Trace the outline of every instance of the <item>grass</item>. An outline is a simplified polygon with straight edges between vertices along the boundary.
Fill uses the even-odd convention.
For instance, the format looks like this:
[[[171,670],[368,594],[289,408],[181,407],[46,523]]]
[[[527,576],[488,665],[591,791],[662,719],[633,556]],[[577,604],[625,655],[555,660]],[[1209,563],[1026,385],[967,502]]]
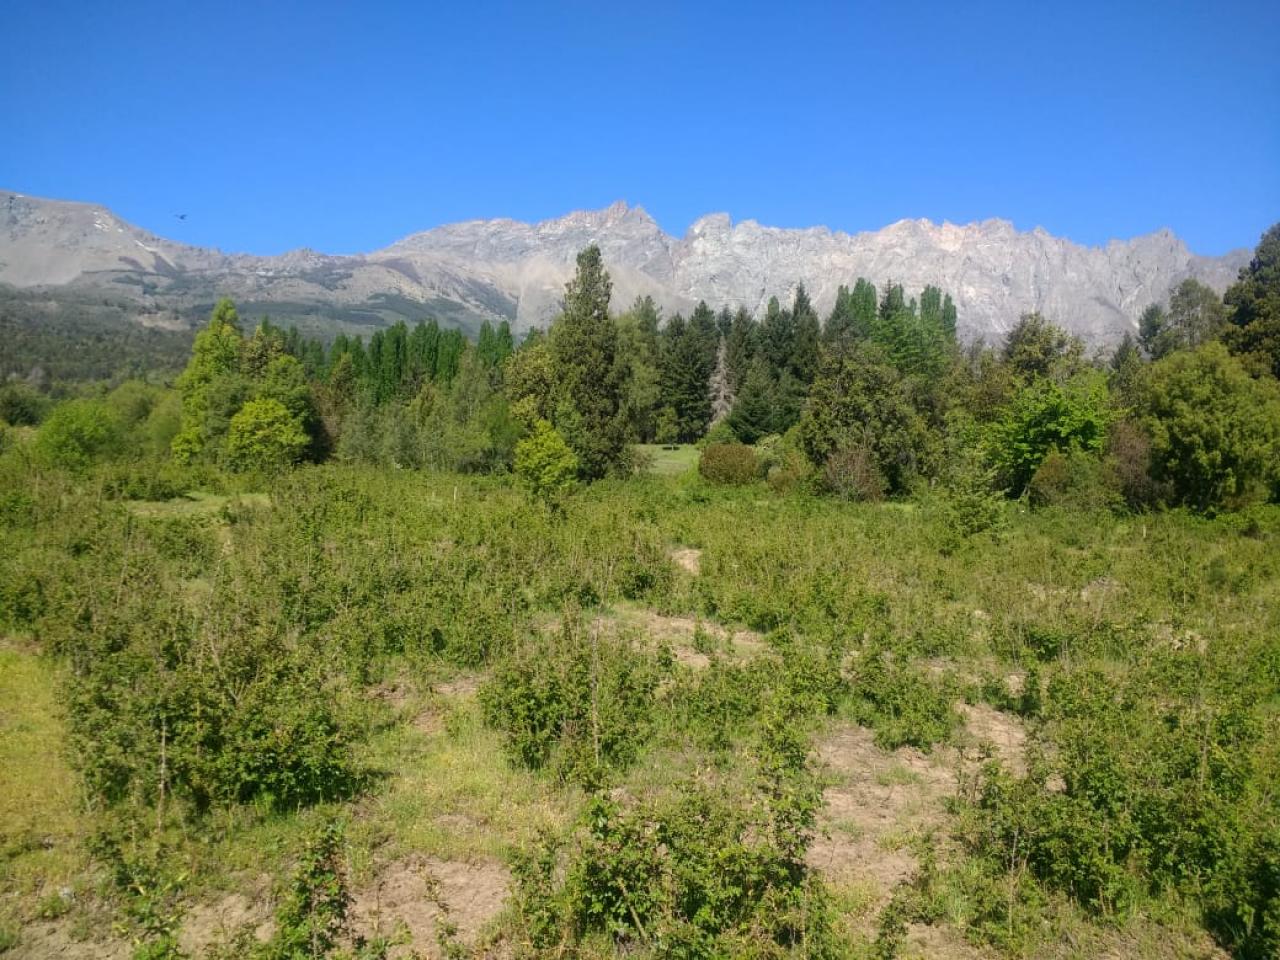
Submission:
[[[248,611],[268,622],[281,605],[306,596],[310,609],[329,610],[315,625],[292,621],[299,640],[341,646],[326,632],[352,629],[345,643],[363,641],[366,633],[385,628],[396,645],[351,692],[356,701],[381,696],[386,702],[358,738],[358,767],[377,772],[360,796],[308,810],[273,814],[250,805],[213,811],[180,846],[193,904],[207,901],[215,892],[263,889],[287,874],[302,836],[313,823],[335,815],[346,821],[352,884],[361,888],[383,865],[414,854],[454,861],[508,861],[545,829],[561,834],[578,817],[586,796],[546,772],[530,773],[508,761],[500,734],[484,723],[471,686],[425,681],[483,672],[485,659],[450,662],[422,641],[434,629],[451,639],[462,622],[494,640],[544,631],[580,605],[647,649],[665,640],[679,653],[784,665],[795,641],[843,651],[847,676],[857,677],[860,654],[882,648],[930,680],[946,698],[970,697],[981,676],[1004,677],[1035,668],[1046,682],[1070,683],[1082,666],[1096,666],[1118,687],[1156,660],[1174,681],[1187,670],[1188,652],[1201,651],[1198,669],[1233,690],[1250,677],[1235,677],[1232,662],[1257,653],[1280,626],[1280,511],[1262,511],[1258,536],[1238,532],[1229,519],[1211,523],[1176,513],[1120,518],[1019,511],[1001,535],[944,547],[929,500],[912,509],[775,495],[760,485],[725,491],[681,474],[691,470],[698,452],[692,447],[643,449],[652,455],[651,473],[623,484],[598,484],[570,498],[562,517],[531,511],[519,491],[499,481],[346,468],[309,468],[283,480],[272,494],[296,510],[256,510],[273,502],[265,492],[238,497],[200,493],[165,503],[132,503],[130,511],[203,528],[227,506],[238,523],[214,526],[227,531],[210,569],[191,569],[165,554],[173,587],[199,616],[219,577],[237,577]],[[40,913],[56,915],[65,908],[58,891],[85,889],[90,824],[81,812],[77,783],[59,748],[67,735],[57,697],[57,662],[15,643],[0,644],[0,952],[6,935]],[[747,797],[752,790],[754,721],[741,721],[723,743],[690,728],[682,692],[709,690],[708,695],[756,696],[755,678],[717,694],[704,656],[696,668],[677,662],[674,679],[659,690],[652,735],[630,768],[610,784],[627,801],[678,795],[695,783]],[[938,827],[943,915],[963,929],[993,888],[945,839],[951,816]],[[904,801],[904,823],[874,835],[867,847],[895,854],[926,841],[911,824],[922,775],[901,763],[889,763],[872,775]],[[863,936],[875,901],[870,891],[833,882],[833,896],[852,939]],[[20,533],[44,549],[79,546],[80,515],[54,518],[69,529],[47,526]],[[590,599],[617,571],[653,575],[621,598],[615,585],[603,608]],[[671,544],[692,544],[704,552],[696,578],[671,565]],[[1109,928],[1072,912],[1073,936],[1104,936]],[[830,822],[831,829],[855,839],[865,834],[855,820]],[[404,678],[392,697],[371,687],[381,677]],[[730,624],[758,632],[749,643],[723,633]],[[1194,944],[1195,927],[1169,929],[1169,936]],[[1152,688],[1161,698],[1179,694],[1162,678]],[[1054,727],[1034,731],[1053,748]],[[852,701],[841,701],[835,716],[851,716]],[[59,922],[80,922],[77,908]]]
[[[9,641],[0,641],[0,856],[7,876],[3,889],[14,896],[0,910],[0,943],[4,943],[3,929],[9,925],[2,914],[11,913],[21,916],[47,915],[63,911],[70,898],[86,891],[89,885],[81,841],[87,830],[76,777],[63,757],[67,734],[56,696],[57,671],[50,660]]]
[[[647,472],[659,476],[678,476],[696,468],[700,451],[694,446],[689,444],[670,446],[656,444],[639,444],[635,449],[650,460]]]
[[[256,492],[227,495],[196,490],[176,499],[164,501],[136,501],[129,504],[130,509],[137,515],[151,518],[198,517],[216,514],[224,507],[237,504],[255,508],[268,507],[272,504],[269,493]]]

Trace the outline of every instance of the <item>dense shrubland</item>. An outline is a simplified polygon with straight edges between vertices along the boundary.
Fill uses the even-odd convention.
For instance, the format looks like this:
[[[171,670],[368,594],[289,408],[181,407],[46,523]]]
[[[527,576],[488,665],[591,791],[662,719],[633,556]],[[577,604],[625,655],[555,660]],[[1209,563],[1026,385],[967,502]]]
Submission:
[[[495,928],[517,955],[894,956],[912,923],[941,923],[1008,955],[1033,955],[1057,938],[1155,924],[1171,939],[1201,928],[1238,957],[1264,958],[1280,950],[1280,646],[1280,513],[1280,401],[1268,349],[1279,233],[1272,231],[1223,303],[1187,285],[1105,364],[1039,317],[1024,318],[1001,349],[958,348],[949,298],[857,283],[821,324],[802,289],[759,321],[702,308],[663,324],[648,302],[614,318],[598,253],[584,252],[561,321],[516,347],[507,329],[486,329],[474,345],[429,323],[323,347],[263,324],[246,337],[232,304],[220,304],[172,389],[133,380],[56,402],[30,383],[4,386],[0,407],[0,629],[57,667],[68,749],[83,795],[69,874],[137,938],[137,957],[177,957],[183,911],[246,860],[279,881],[276,933],[222,955],[380,956],[389,942],[359,934],[350,919],[351,875],[397,833],[402,781],[424,750],[384,691],[405,680],[429,691],[444,678],[474,678],[479,693],[429,737],[492,745],[484,775],[555,800],[551,828],[493,827],[514,877],[509,908]],[[940,829],[912,839],[919,868],[876,908],[869,933],[850,934],[851,894],[811,865],[825,782],[813,745],[842,724],[868,728],[882,752],[963,747],[965,703],[992,706],[1025,728],[1026,763],[968,763]],[[632,443],[705,439],[698,468],[674,477],[647,475]],[[37,893],[44,881],[6,886],[0,935],[20,938],[19,922],[72,909]],[[5,831],[3,854],[23,877],[41,868],[39,836]],[[711,426],[713,379],[731,387],[729,415]],[[695,623],[686,641],[661,625],[682,616]],[[672,560],[678,546],[701,552],[693,569]],[[464,949],[441,927],[445,956]],[[740,649],[732,631],[756,631]]]

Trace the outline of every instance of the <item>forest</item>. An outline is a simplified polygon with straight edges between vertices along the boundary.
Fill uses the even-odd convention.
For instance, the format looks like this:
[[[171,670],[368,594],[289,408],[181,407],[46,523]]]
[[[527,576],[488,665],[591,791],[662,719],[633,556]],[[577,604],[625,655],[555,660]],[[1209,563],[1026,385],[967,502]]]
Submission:
[[[1280,957],[1280,225],[1273,226],[1225,295],[1187,279],[1114,350],[1098,354],[1038,313],[1018,318],[1000,344],[959,344],[949,292],[853,278],[821,318],[802,285],[757,317],[707,304],[666,318],[649,298],[618,306],[599,249],[583,249],[555,321],[517,338],[506,323],[483,325],[475,341],[430,319],[322,343],[260,317],[252,326],[224,299],[180,355],[166,330],[93,340],[92,324],[71,322],[85,359],[28,373],[51,333],[17,326],[0,405],[0,954],[18,957],[220,958],[541,957],[805,958]]]

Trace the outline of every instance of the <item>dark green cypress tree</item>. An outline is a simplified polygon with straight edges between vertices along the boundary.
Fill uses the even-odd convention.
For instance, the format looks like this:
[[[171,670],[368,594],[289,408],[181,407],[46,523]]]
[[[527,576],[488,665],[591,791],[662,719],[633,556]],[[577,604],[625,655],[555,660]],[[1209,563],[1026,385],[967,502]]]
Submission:
[[[771,297],[768,303],[763,321],[760,326],[760,351],[771,368],[771,374],[775,377],[788,368],[794,345],[794,327],[790,311],[782,309],[776,297]]]
[[[761,359],[757,359],[749,366],[728,419],[729,426],[743,443],[752,444],[773,431],[775,412],[774,394],[775,386],[766,363]]]
[[[838,289],[835,302],[822,331],[822,340],[827,346],[836,348],[852,339],[852,333],[855,323],[852,293],[848,287],[842,284]]]
[[[445,384],[451,384],[458,372],[462,356],[467,344],[464,335],[456,329],[442,331],[439,338],[434,377],[435,382]]]
[[[578,254],[576,275],[567,283],[562,314],[554,321],[549,332],[550,349],[558,384],[554,420],[557,427],[578,456],[580,473],[584,479],[597,479],[616,469],[624,461],[626,430],[624,403],[625,368],[617,358],[617,329],[609,313],[612,284],[598,247],[593,245]]]
[[[797,288],[792,307],[792,341],[787,368],[799,383],[806,385],[812,382],[817,370],[820,335],[820,321],[802,282]]]
[[[509,321],[504,319],[499,324],[495,333],[495,350],[496,364],[500,364],[514,352],[514,340]]]
[[[860,277],[856,282],[851,295],[853,320],[853,333],[856,338],[862,340],[870,338],[875,328],[878,311],[878,300],[876,288],[872,283]]]
[[[731,386],[735,391],[740,390],[747,376],[749,367],[757,353],[758,327],[754,319],[744,307],[740,307],[734,315],[732,323],[726,342],[726,362]]]

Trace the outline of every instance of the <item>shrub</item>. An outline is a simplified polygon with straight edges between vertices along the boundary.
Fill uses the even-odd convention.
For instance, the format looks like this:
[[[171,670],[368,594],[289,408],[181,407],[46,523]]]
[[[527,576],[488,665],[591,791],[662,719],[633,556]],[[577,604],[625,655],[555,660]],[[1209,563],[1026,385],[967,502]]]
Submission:
[[[697,445],[701,450],[713,444],[738,444],[740,440],[726,419],[721,419],[712,425],[706,434],[698,441]]]
[[[959,721],[947,694],[906,664],[886,651],[870,648],[860,659],[855,671],[853,691],[858,700],[854,713],[860,721],[874,730],[877,744],[886,749],[913,746],[924,749],[947,739]]]
[[[988,531],[996,530],[1002,526],[1006,517],[1005,498],[996,485],[996,470],[987,464],[981,451],[974,447],[968,447],[958,455],[948,472],[942,498],[943,514],[947,528],[952,535],[961,539],[966,539]]]
[[[1047,454],[1026,488],[1029,501],[1033,507],[1059,507],[1082,511],[1111,508],[1117,504],[1117,495],[1106,484],[1103,467],[1097,458],[1078,450],[1062,451],[1055,448]]]
[[[876,462],[872,451],[867,445],[840,447],[831,453],[823,466],[822,479],[825,489],[845,499],[874,502],[883,498],[886,485],[885,480]]]
[[[588,636],[574,617],[567,617],[560,631],[551,637],[533,637],[506,656],[495,668],[491,679],[481,688],[480,699],[487,721],[505,732],[508,751],[514,760],[529,768],[541,768],[554,760],[560,777],[589,785],[599,784],[610,770],[629,765],[644,737],[660,672],[656,661],[623,640],[601,635],[597,631]]]
[[[231,419],[227,436],[227,455],[230,463],[235,469],[273,471],[280,470],[297,462],[307,449],[310,441],[299,419],[278,400],[267,398],[248,401]]]
[[[1151,438],[1137,422],[1125,419],[1113,424],[1109,431],[1104,462],[1104,480],[1132,511],[1154,508],[1167,497],[1169,492],[1166,486],[1155,481],[1151,475]]]
[[[535,498],[550,502],[558,500],[574,488],[579,467],[578,458],[557,430],[547,420],[537,420],[531,435],[517,443],[515,449],[515,472],[520,481]]]
[[[1266,497],[1270,485],[1280,479],[1280,387],[1271,379],[1254,380],[1222,344],[1211,343],[1194,352],[1175,353],[1152,366],[1144,414],[1151,439],[1152,474],[1157,481],[1169,484],[1173,500],[1200,511],[1240,505]]]
[[[114,410],[100,401],[88,400],[72,400],[59,405],[41,425],[35,441],[35,450],[38,456],[51,464],[73,470],[82,470],[93,461],[122,453],[123,431],[118,417]]]
[[[699,473],[708,481],[719,484],[738,485],[749,483],[759,478],[760,466],[754,451],[749,446],[738,443],[717,443],[706,446],[699,460]]]
[[[1002,419],[993,426],[990,438],[991,450],[1004,482],[1016,497],[1022,494],[1045,458],[1054,450],[1078,449],[1090,452],[1100,451],[1104,443],[1109,416],[1105,380],[1101,374],[1083,374],[1064,384],[1043,380],[1034,381],[1017,395]]]
[[[12,382],[0,385],[0,422],[14,426],[34,426],[40,423],[49,405],[48,399],[26,383]]]

